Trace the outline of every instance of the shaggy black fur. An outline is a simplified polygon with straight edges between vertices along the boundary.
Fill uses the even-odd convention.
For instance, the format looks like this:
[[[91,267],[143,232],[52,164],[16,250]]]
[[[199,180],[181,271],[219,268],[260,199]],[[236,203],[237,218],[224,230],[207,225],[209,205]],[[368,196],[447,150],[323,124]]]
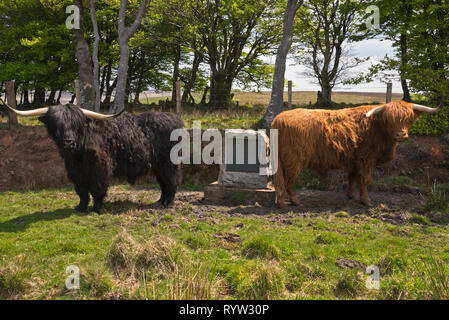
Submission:
[[[64,159],[69,179],[74,183],[75,189],[80,198],[80,202],[76,209],[83,212],[87,211],[90,193],[94,200],[94,211],[99,212],[112,177],[126,178],[129,183],[133,184],[140,177],[144,176],[152,169],[162,190],[159,201],[162,205],[167,206],[173,203],[176,191],[181,182],[181,166],[172,164],[170,160],[170,150],[176,142],[170,142],[170,135],[173,129],[182,128],[182,120],[176,115],[171,113],[151,112],[134,115],[125,112],[113,120],[95,120],[85,116],[79,108],[70,104],[63,106],[51,106],[45,115],[39,118],[45,125],[49,134],[56,144],[60,153]]]

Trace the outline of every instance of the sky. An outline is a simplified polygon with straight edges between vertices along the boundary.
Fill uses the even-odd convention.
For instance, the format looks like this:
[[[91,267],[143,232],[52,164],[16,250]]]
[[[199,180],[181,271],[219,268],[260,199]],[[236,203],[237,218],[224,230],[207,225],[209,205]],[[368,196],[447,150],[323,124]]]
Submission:
[[[368,70],[369,66],[381,60],[387,54],[390,56],[394,56],[394,49],[391,42],[387,40],[381,41],[378,39],[371,39],[355,43],[350,45],[350,54],[357,57],[370,57],[367,62],[355,68],[354,72],[360,73]],[[302,74],[305,69],[305,67],[298,65],[293,59],[288,59],[287,64],[285,79],[293,81],[294,91],[315,91],[319,90],[319,85],[315,83],[313,78],[309,78]],[[381,82],[379,79],[370,83],[364,83],[357,85],[337,85],[334,89],[334,91],[346,91],[369,92],[386,92],[386,84]],[[393,81],[393,92],[398,93],[402,93],[400,82],[397,79]],[[272,63],[274,63],[274,57],[273,59]]]

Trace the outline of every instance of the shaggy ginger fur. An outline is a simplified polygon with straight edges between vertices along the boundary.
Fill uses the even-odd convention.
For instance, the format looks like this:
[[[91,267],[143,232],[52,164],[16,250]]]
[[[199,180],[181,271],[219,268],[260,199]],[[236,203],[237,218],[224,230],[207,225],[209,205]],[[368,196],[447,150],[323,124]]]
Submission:
[[[403,101],[397,101],[386,104],[384,110],[368,118],[364,117],[366,113],[377,106],[363,106],[338,110],[319,110],[295,109],[281,113],[274,119],[271,128],[278,129],[279,139],[278,168],[274,178],[276,193],[276,203],[282,208],[285,204],[285,196],[287,192],[293,204],[298,205],[299,201],[296,196],[295,191],[296,181],[302,170],[307,169],[323,174],[330,170],[343,168],[348,174],[348,181],[347,196],[353,199],[355,192],[355,183],[359,184],[361,202],[371,204],[367,191],[367,186],[371,179],[371,172],[373,167],[383,165],[394,159],[398,142],[407,139],[409,129],[421,113],[413,111],[413,105]]]

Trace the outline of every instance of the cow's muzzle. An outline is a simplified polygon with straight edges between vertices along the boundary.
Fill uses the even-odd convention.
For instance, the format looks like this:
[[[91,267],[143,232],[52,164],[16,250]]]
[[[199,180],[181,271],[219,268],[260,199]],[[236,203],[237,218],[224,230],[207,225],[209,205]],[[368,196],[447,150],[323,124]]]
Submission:
[[[64,139],[64,141],[63,145],[64,149],[68,150],[72,150],[75,149],[76,145],[76,144],[75,140],[71,139]]]
[[[408,133],[403,131],[399,132],[397,132],[394,137],[394,138],[397,142],[401,142],[407,140],[408,138]]]

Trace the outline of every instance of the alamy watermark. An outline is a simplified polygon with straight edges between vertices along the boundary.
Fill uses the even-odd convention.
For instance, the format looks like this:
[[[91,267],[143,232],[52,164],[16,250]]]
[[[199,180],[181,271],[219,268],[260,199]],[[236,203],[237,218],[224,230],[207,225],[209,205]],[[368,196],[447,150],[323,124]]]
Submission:
[[[193,121],[192,137],[188,130],[183,128],[173,130],[170,137],[170,141],[179,141],[171,150],[170,155],[170,159],[173,164],[220,164],[260,164],[259,175],[271,175],[276,173],[278,167],[277,163],[278,147],[278,129],[270,129],[269,149],[268,151],[266,130],[254,130],[232,129],[225,130],[224,144],[225,152],[225,156],[223,156],[223,137],[221,132],[217,129],[209,129],[202,131],[200,121]],[[202,142],[210,142],[203,149]],[[245,139],[247,142],[247,148],[245,148]],[[245,158],[249,159],[246,163]]]
[[[380,288],[380,272],[378,267],[374,265],[371,265],[367,267],[365,272],[369,275],[365,283],[366,288],[372,290],[379,290]]]
[[[79,290],[80,288],[80,270],[77,266],[73,265],[71,265],[66,268],[66,274],[70,275],[66,278],[65,285],[67,290]]]
[[[78,6],[74,5],[71,5],[66,7],[66,13],[70,15],[68,17],[66,20],[66,26],[69,30],[76,29],[80,29],[80,10]]]

